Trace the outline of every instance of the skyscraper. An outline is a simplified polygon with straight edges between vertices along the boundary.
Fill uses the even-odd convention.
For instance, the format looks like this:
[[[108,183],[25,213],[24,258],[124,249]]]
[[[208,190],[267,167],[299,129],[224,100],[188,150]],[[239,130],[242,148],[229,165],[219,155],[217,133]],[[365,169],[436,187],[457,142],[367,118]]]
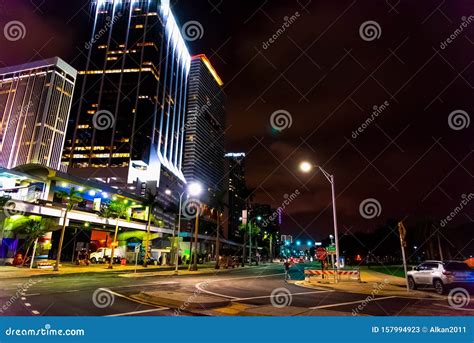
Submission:
[[[75,84],[77,71],[59,58],[54,58],[0,69],[0,117],[1,121],[0,134],[0,167],[13,168],[19,165],[31,163],[41,164],[54,169],[65,170],[65,166],[61,166],[61,157],[64,144],[66,128],[68,121]]]
[[[222,87],[223,83],[208,59],[205,55],[197,55],[192,58],[188,88],[187,122],[185,128],[186,136],[183,172],[187,181],[196,181],[215,191],[223,190],[225,182],[225,140],[224,136],[225,128],[225,110],[224,106],[225,96]]]
[[[64,158],[70,172],[77,175],[97,179],[112,185],[137,189],[136,193],[143,193],[146,187],[157,187],[164,183],[184,181],[182,170],[182,157],[184,149],[184,135],[187,83],[191,60],[182,35],[170,9],[169,0],[94,0],[92,4],[93,24],[90,41],[86,43],[87,59],[84,70],[80,71],[78,80],[77,105],[72,112]],[[160,178],[164,175],[170,178],[165,182]]]
[[[243,234],[240,232],[239,227],[241,223],[242,210],[246,209],[246,201],[245,197],[246,193],[245,168],[244,162],[245,160],[245,153],[227,153],[225,156],[227,160],[228,176],[228,226],[227,231],[229,239],[235,241],[242,241]]]

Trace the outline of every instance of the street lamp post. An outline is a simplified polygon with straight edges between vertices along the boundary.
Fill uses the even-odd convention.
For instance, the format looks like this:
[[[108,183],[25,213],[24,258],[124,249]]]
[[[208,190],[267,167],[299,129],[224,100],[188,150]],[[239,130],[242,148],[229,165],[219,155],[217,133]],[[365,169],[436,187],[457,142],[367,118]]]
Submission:
[[[305,161],[300,164],[300,170],[305,173],[308,173],[315,167],[319,169],[327,179],[331,185],[332,197],[333,217],[334,229],[334,233],[336,253],[336,267],[339,268],[339,248],[338,229],[337,220],[336,205],[335,182],[334,176],[326,171],[320,166],[314,166],[309,162]]]
[[[178,275],[179,260],[180,242],[180,237],[181,221],[182,205],[182,201],[183,197],[186,192],[180,192],[179,195],[179,203],[178,224],[178,230],[176,238],[177,240],[177,244],[175,260],[175,274]],[[168,189],[164,192],[168,195],[172,195],[172,191]]]
[[[189,270],[193,271],[197,271],[198,269],[197,265],[198,257],[198,241],[199,227],[199,223],[200,209],[196,209],[195,229],[194,236],[194,256],[192,250],[191,253],[191,257],[193,257],[193,263],[194,264],[190,265]],[[201,184],[197,183],[193,183],[188,186],[188,194],[191,196],[197,197],[202,193],[203,189]]]
[[[252,263],[251,259],[252,251],[252,220],[256,220],[259,221],[263,218],[261,216],[257,216],[248,220],[247,227],[248,225],[249,243],[249,265],[253,264]],[[257,255],[257,251],[256,254],[256,265],[258,265]],[[255,242],[257,247],[257,237],[255,237]]]

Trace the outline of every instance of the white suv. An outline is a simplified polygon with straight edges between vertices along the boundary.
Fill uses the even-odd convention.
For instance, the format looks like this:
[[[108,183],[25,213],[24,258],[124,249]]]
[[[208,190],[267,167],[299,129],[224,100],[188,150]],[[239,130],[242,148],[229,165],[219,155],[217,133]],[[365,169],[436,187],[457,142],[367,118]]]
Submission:
[[[474,286],[474,272],[466,263],[459,261],[426,261],[407,273],[408,288],[415,290],[418,286],[433,286],[438,294],[444,294],[447,290],[449,288],[457,286],[470,287]]]

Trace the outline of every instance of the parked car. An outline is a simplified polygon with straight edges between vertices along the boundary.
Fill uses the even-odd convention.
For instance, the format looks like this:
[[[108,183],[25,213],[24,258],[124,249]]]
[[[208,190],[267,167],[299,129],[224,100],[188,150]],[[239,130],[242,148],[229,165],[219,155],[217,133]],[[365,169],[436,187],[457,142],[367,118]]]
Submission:
[[[465,262],[459,261],[436,261],[426,261],[415,267],[407,273],[407,281],[410,289],[414,290],[421,286],[424,287],[433,287],[438,294],[445,294],[448,289],[458,287],[471,288],[474,284],[474,272]]]
[[[90,254],[90,259],[91,263],[101,263],[109,260],[111,256],[112,252],[112,248],[106,248],[102,247],[97,250],[97,251]],[[121,252],[119,249],[115,249],[114,252],[114,263],[120,263],[120,261],[123,257]]]

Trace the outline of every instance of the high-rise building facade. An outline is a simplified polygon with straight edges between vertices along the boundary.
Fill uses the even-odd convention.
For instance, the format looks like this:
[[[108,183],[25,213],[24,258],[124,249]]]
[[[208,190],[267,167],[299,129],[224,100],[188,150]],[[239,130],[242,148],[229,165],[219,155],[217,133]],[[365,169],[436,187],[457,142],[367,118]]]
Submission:
[[[204,54],[192,57],[191,67],[189,76],[188,93],[187,118],[185,129],[186,137],[183,170],[187,182],[199,182],[214,191],[223,191],[225,183],[225,120],[225,96],[222,88],[223,83],[208,59]]]
[[[239,229],[241,222],[242,212],[246,207],[246,190],[247,190],[245,178],[245,153],[228,153],[225,155],[227,162],[228,190],[228,220],[227,222],[228,226],[227,231],[229,239],[234,241],[241,242],[243,238],[243,234]]]
[[[0,166],[11,169],[19,165],[34,163],[43,165],[58,170],[65,170],[65,166],[61,166],[61,159],[65,138],[65,133],[68,122],[77,73],[75,69],[59,58],[54,58],[0,69]]]
[[[170,8],[169,0],[92,0],[93,25],[90,40],[86,45],[87,57],[84,69],[79,73],[76,97],[78,103],[72,112],[63,160],[67,163],[69,172],[76,175],[97,179],[115,186],[127,187],[143,195],[145,187],[158,187],[173,180],[161,181],[160,177],[166,174],[183,183],[182,158],[184,150],[184,128],[185,123],[187,82],[191,63],[191,58]]]

